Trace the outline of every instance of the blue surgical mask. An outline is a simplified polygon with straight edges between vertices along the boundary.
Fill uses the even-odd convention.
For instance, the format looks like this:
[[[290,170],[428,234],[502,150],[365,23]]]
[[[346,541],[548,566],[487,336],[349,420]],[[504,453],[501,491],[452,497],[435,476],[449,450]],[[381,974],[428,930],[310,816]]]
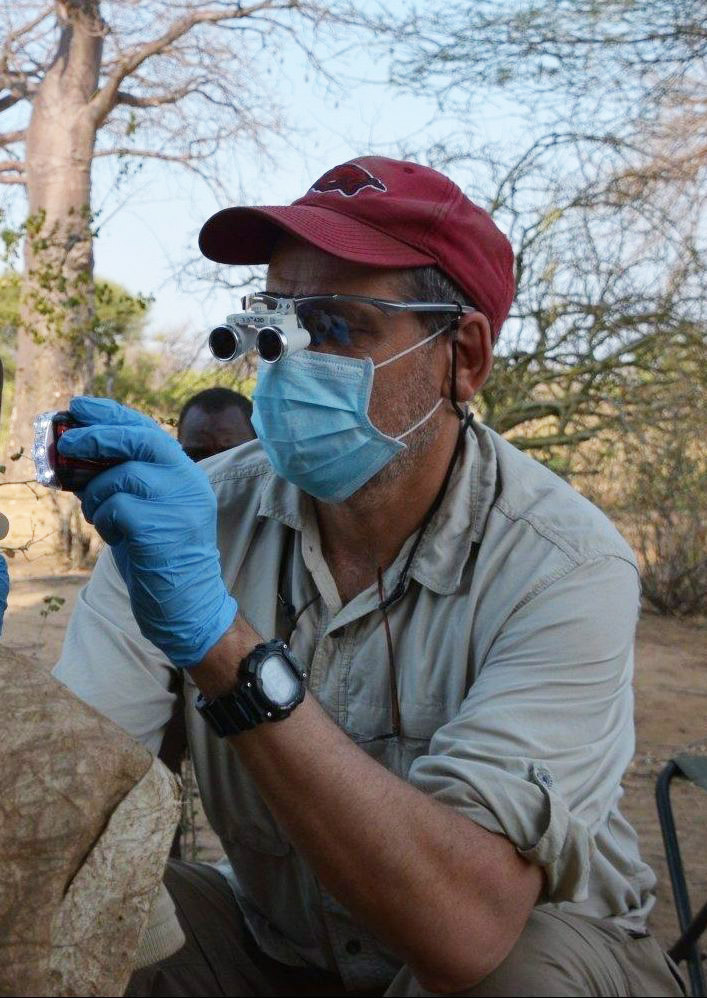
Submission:
[[[369,358],[365,360],[303,350],[271,364],[259,361],[257,383],[253,398],[253,426],[273,467],[278,474],[317,499],[340,502],[351,496],[407,446],[403,440],[432,416],[442,403],[442,399],[420,420],[398,437],[388,436],[377,429],[367,415],[375,371],[428,343],[449,327],[445,326],[433,335],[377,365]]]

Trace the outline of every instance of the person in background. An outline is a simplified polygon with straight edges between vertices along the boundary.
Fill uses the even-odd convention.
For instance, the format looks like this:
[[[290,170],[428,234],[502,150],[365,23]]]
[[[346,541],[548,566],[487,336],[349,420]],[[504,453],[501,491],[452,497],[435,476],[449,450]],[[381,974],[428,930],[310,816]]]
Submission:
[[[213,387],[199,392],[187,401],[180,412],[177,429],[178,440],[189,457],[196,462],[213,455],[230,449],[255,438],[255,433],[251,424],[252,402],[243,395],[225,387]]]

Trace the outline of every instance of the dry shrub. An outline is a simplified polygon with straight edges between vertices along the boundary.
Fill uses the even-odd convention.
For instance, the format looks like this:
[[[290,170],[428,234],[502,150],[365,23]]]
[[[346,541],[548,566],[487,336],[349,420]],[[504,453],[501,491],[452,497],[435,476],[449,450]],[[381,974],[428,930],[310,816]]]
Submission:
[[[630,501],[636,519],[631,532],[639,556],[644,597],[661,613],[682,615],[704,613],[707,608],[707,558],[705,551],[704,498],[707,479],[703,452],[685,433],[678,432],[674,435],[663,436],[652,451],[643,455],[637,462],[635,482]]]
[[[704,500],[707,482],[704,437],[694,420],[686,421],[682,412],[681,418],[655,424],[613,439],[609,444],[592,440],[581,460],[576,462],[579,472],[573,483],[614,520],[638,555],[644,598],[660,613],[677,615],[704,614],[707,610],[707,558],[705,554]]]

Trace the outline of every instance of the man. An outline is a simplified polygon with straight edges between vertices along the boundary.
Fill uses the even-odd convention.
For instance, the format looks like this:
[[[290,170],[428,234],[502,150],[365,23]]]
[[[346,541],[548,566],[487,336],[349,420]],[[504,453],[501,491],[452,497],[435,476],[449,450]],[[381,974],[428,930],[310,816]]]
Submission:
[[[491,370],[492,348],[513,298],[513,254],[491,219],[443,175],[415,164],[368,156],[331,170],[292,206],[225,209],[206,222],[199,239],[203,253],[226,264],[269,262],[267,290],[274,298],[297,299],[298,314],[313,338],[310,348],[259,368],[253,419],[260,442],[206,464],[219,516],[202,475],[149,420],[104,400],[76,399],[71,408],[85,427],[63,435],[60,449],[79,456],[114,455],[128,462],[98,476],[83,493],[84,511],[113,549],[102,557],[71,623],[56,674],[156,751],[174,700],[168,685],[173,668],[183,669],[190,746],[206,811],[230,861],[219,868],[173,864],[165,877],[187,936],[187,947],[133,980],[130,994],[336,994],[606,995],[679,994],[680,988],[645,926],[655,882],[618,807],[621,776],[633,753],[631,669],[639,584],[632,552],[602,514],[556,477],[470,417],[462,403],[477,394]]]
[[[180,413],[177,428],[177,437],[184,450],[192,460],[199,461],[237,446],[254,438],[255,434],[251,424],[252,404],[245,396],[228,388],[214,387],[199,392],[186,401]]]

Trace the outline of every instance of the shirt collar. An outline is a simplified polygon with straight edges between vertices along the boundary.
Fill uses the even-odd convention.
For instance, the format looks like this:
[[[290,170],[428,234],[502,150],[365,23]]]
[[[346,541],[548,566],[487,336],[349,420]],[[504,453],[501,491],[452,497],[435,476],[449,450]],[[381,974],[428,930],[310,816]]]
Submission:
[[[495,452],[485,426],[474,422],[467,432],[461,457],[452,473],[446,493],[439,508],[430,523],[415,555],[409,574],[424,586],[441,595],[449,595],[458,589],[465,566],[471,554],[472,545],[480,543],[487,517],[495,499],[497,473]],[[274,519],[300,532],[307,526],[316,529],[316,520],[310,496],[272,471],[267,474],[259,506],[259,516]],[[413,543],[413,538],[408,538],[395,564]]]
[[[470,557],[473,545],[481,542],[487,517],[495,500],[497,475],[495,452],[488,433],[483,425],[473,422],[466,433],[462,455],[452,473],[446,493],[439,508],[424,535],[410,569],[410,575],[423,585],[441,595],[450,595],[459,588],[464,569]]]
[[[300,489],[281,477],[271,470],[267,473],[263,487],[258,512],[259,516],[276,520],[300,532],[304,529],[305,518],[313,514],[313,509],[310,497]]]

